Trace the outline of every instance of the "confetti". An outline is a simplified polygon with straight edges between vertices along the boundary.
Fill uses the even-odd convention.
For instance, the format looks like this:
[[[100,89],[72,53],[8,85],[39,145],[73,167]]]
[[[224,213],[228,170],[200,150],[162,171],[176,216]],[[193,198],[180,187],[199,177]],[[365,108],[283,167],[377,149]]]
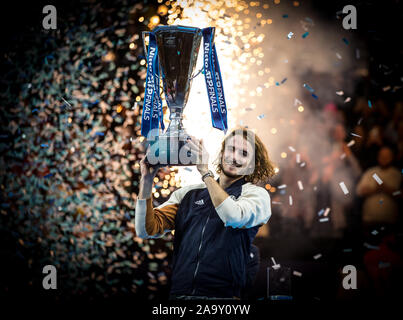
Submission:
[[[349,42],[346,38],[342,38],[343,42],[347,45],[349,44]]]
[[[342,91],[336,91],[336,94],[340,96],[344,95],[344,92]]]
[[[351,140],[347,145],[348,147],[352,147],[355,143],[355,140]]]
[[[375,172],[372,176],[375,181],[380,185],[384,184],[383,183],[383,182]]]
[[[301,105],[302,105],[302,102],[296,98],[295,98],[294,102],[294,106]]]
[[[296,163],[300,163],[300,159],[301,161],[300,156],[300,155],[298,152],[296,155]]]
[[[344,182],[340,182],[339,184],[341,188],[345,195],[349,193],[349,192]]]
[[[394,192],[391,194],[394,196],[396,196],[401,194],[401,191],[399,190]]]
[[[291,195],[289,195],[289,205],[292,206],[293,204],[293,200]]]
[[[278,189],[282,189],[286,188],[286,184],[283,184],[277,187]]]
[[[359,135],[354,133],[350,133],[351,135],[357,137],[361,138],[363,137]]]
[[[288,147],[290,151],[295,152],[296,150],[291,146]]]
[[[378,268],[387,268],[391,266],[391,263],[389,262],[384,262],[380,261],[378,265]]]
[[[368,105],[371,109],[372,108],[372,104],[370,100],[368,100]]]
[[[298,183],[299,190],[301,190],[302,192],[303,188],[304,190],[302,182],[300,181],[296,182]]]
[[[288,39],[291,39],[294,34],[293,32],[289,32],[289,34],[287,36]]]
[[[256,117],[258,118],[256,119],[260,120],[264,118],[265,116],[265,114],[262,114]]]
[[[316,260],[320,258],[321,256],[322,258],[322,254],[318,254],[312,257]]]
[[[329,221],[329,218],[325,217],[327,218],[322,218],[318,220],[321,222],[325,222]]]
[[[293,275],[300,277],[302,276],[302,273],[294,270],[293,273]]]
[[[306,38],[309,34],[309,32],[305,32],[302,36],[302,38]]]
[[[309,86],[309,85],[304,83],[303,86],[305,88],[309,91],[312,92],[314,92],[314,89]]]
[[[347,103],[351,101],[351,97],[347,97],[344,101],[344,103]]]

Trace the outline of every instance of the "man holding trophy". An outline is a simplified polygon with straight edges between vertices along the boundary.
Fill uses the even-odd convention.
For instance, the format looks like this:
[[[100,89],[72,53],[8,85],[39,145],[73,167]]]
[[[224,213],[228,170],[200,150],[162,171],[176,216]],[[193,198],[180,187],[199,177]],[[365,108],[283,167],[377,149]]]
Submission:
[[[219,175],[217,181],[208,167],[208,155],[202,140],[198,141],[184,132],[181,120],[181,115],[187,100],[201,37],[204,41],[204,61],[203,65],[211,111],[213,126],[227,132],[225,99],[217,57],[213,42],[214,28],[202,29],[178,26],[159,26],[150,33],[147,59],[148,63],[145,98],[143,107],[142,132],[150,143],[146,156],[141,161],[141,174],[140,189],[136,205],[135,222],[137,236],[144,238],[161,238],[166,232],[175,230],[170,299],[240,299],[242,290],[247,286],[247,264],[250,258],[252,243],[260,227],[268,221],[271,215],[270,196],[265,189],[256,185],[259,181],[264,181],[274,175],[274,166],[270,161],[264,143],[248,128],[238,128],[227,134],[221,145],[220,153],[216,163],[216,171]],[[172,193],[169,200],[154,209],[152,202],[152,194],[153,180],[159,168],[168,165],[196,165],[202,179],[203,183],[183,187]],[[170,124],[165,133],[159,135],[159,123],[163,129],[161,102],[159,96],[160,79],[170,111]]]

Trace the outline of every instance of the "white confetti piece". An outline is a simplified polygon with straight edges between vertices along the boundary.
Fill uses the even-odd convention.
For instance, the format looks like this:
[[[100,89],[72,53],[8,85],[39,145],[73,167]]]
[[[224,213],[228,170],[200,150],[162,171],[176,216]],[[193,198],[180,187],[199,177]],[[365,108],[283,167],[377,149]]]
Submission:
[[[341,188],[344,193],[344,194],[348,194],[349,192],[349,191],[346,186],[344,182],[340,182],[339,184]]]
[[[351,133],[350,134],[356,137],[362,138],[363,137],[357,134]]]
[[[328,219],[330,218],[327,217],[319,219],[319,222],[326,222],[330,220]]]
[[[373,235],[377,235],[378,233],[378,231],[376,230],[374,230],[370,233]]]
[[[274,269],[278,269],[282,266],[280,264],[276,264],[271,267]]]
[[[288,147],[290,151],[295,152],[296,150],[291,146]]]
[[[275,261],[274,257],[271,257],[271,259],[273,263],[273,265],[276,265],[276,261]]]
[[[351,140],[347,145],[349,147],[353,146],[355,144],[355,140]]]
[[[299,163],[300,163],[300,155],[298,152],[296,155],[296,162]]]
[[[301,105],[302,105],[302,103],[299,99],[295,98],[294,102],[294,106]]]
[[[365,242],[363,245],[367,248],[373,250],[379,250],[379,247],[378,246],[374,246],[369,244]]]
[[[401,191],[399,190],[392,193],[393,196],[400,195],[401,193]]]
[[[336,94],[340,96],[344,95],[344,92],[342,91],[336,91]]]
[[[293,273],[293,275],[300,277],[302,276],[302,273],[294,270]]]
[[[260,120],[264,118],[265,116],[265,114],[262,114],[256,117],[258,118],[256,119]]]
[[[312,257],[316,260],[320,258],[321,256],[322,258],[322,254],[318,254]]]
[[[376,182],[380,185],[384,184],[383,183],[383,182],[375,172],[372,176]]]
[[[275,205],[281,205],[282,203],[283,202],[274,201],[270,202]]]
[[[303,190],[303,185],[301,181],[296,182],[298,183],[298,186],[301,191]]]
[[[293,204],[293,200],[291,194],[289,197],[289,205],[292,206]]]
[[[351,101],[351,97],[347,97],[344,102],[345,103],[350,102]]]
[[[288,36],[287,34],[288,39],[291,39],[294,34],[293,32],[289,32]]]
[[[340,156],[340,159],[343,160],[346,156],[345,152],[344,154],[343,152]]]
[[[341,60],[342,58],[342,56],[338,53],[336,53],[337,58]]]
[[[277,187],[279,189],[283,189],[287,187],[286,184],[283,184]]]
[[[304,167],[306,164],[307,163],[303,162],[300,164],[300,167]]]
[[[329,213],[330,211],[330,209],[331,208],[327,207],[324,213],[325,218]]]

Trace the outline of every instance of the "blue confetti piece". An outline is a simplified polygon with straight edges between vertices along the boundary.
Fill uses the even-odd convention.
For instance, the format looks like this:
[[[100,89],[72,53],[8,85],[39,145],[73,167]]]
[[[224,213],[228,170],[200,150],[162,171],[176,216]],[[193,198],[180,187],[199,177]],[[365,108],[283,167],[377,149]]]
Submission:
[[[285,14],[281,17],[285,18],[288,18],[288,14]]]
[[[312,93],[312,97],[315,97],[313,98],[318,99],[318,95],[317,97],[316,95]]]
[[[32,110],[32,113],[37,112],[38,112],[38,109],[36,108]]]
[[[302,36],[302,38],[306,38],[309,34],[309,32],[305,32]]]
[[[282,85],[287,79],[288,78],[284,78],[281,82]]]
[[[311,92],[311,93],[314,92],[314,89],[309,86],[309,85],[304,83],[303,86],[305,88]]]
[[[346,43],[347,46],[349,43],[349,41],[345,38],[341,39]]]
[[[370,100],[368,100],[368,104],[370,108],[372,108],[372,104]]]
[[[45,143],[46,144],[41,144],[41,147],[49,147],[49,145]]]
[[[102,132],[97,132],[96,131],[95,136],[104,136],[104,133]]]
[[[279,86],[279,82],[276,82],[276,86]]]

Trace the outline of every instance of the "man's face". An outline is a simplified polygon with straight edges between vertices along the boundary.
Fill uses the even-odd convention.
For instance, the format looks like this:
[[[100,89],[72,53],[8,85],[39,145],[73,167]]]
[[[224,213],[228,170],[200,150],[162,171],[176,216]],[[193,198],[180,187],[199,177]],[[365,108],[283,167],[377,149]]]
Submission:
[[[226,176],[234,178],[239,176],[251,174],[253,172],[253,166],[252,168],[252,172],[249,166],[254,159],[254,149],[250,142],[245,139],[242,135],[236,135],[227,139],[227,141],[224,147],[224,151],[221,159],[222,163],[223,172]]]

